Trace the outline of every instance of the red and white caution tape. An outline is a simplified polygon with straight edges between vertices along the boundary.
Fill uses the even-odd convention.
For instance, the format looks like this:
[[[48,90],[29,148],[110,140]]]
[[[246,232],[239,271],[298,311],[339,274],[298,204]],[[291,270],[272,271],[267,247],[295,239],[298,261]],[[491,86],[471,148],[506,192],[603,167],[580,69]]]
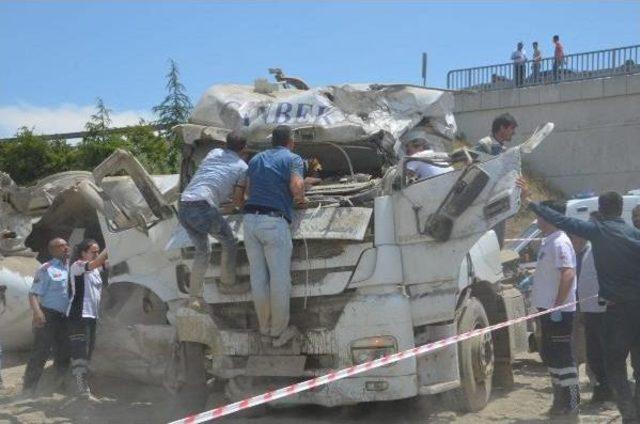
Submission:
[[[193,424],[215,419],[246,409],[263,404],[339,380],[409,358],[428,353],[453,344],[525,321],[565,308],[596,296],[586,298],[525,316],[453,336],[367,362],[298,383],[246,399],[174,421],[169,424]]]

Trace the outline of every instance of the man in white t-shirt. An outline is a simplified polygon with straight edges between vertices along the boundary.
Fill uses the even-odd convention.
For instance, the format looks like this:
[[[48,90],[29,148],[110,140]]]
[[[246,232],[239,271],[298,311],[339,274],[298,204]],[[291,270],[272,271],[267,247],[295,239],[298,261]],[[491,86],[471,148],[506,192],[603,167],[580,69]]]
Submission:
[[[236,208],[241,208],[244,201],[247,165],[241,157],[247,142],[245,135],[237,131],[233,131],[227,135],[225,148],[212,149],[201,162],[195,174],[181,194],[178,215],[179,220],[194,245],[195,250],[189,283],[190,305],[193,309],[203,311],[206,305],[203,299],[205,275],[210,261],[211,249],[209,235],[215,237],[220,243],[222,247],[220,263],[220,279],[222,286],[229,287],[234,286],[236,279],[237,240],[230,226],[220,211],[221,204],[231,200]]]
[[[542,316],[539,320],[542,336],[540,353],[547,366],[552,379],[554,398],[549,415],[578,415],[579,396],[578,373],[572,350],[571,338],[576,307],[574,303],[562,309]],[[565,233],[543,219],[538,217],[538,226],[545,237],[540,247],[534,275],[532,295],[532,305],[540,311],[576,301],[576,255],[570,239]],[[546,201],[544,205],[561,213],[565,213],[565,206],[562,202]]]

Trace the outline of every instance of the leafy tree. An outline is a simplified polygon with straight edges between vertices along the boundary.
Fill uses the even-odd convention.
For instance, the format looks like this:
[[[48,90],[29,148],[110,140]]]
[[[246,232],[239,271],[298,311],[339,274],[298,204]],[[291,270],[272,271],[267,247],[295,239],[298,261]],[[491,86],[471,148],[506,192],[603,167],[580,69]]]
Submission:
[[[158,105],[153,107],[152,111],[157,117],[156,124],[162,124],[165,128],[161,133],[169,142],[168,160],[170,171],[177,171],[181,149],[180,142],[170,128],[179,124],[186,123],[193,107],[189,97],[186,93],[186,88],[180,81],[180,76],[177,64],[173,59],[169,59],[169,71],[166,75],[166,88],[168,93],[164,100]]]
[[[0,143],[0,170],[9,174],[17,184],[28,185],[45,176],[55,173],[69,170],[73,168],[74,162],[71,153],[73,148],[60,140],[48,141],[42,137],[34,135],[33,130],[23,126],[17,131],[15,140]]]
[[[167,160],[169,152],[169,145],[166,139],[155,130],[151,124],[141,120],[137,126],[130,127],[126,129],[123,135],[132,147],[132,152],[143,165],[148,172],[155,174],[171,173],[171,169]]]

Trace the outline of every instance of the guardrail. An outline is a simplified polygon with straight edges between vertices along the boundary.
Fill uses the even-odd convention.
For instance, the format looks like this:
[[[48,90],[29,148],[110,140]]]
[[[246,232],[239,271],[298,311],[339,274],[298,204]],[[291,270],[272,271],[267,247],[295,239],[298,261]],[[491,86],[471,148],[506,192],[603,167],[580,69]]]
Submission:
[[[567,81],[588,79],[623,74],[640,72],[640,45],[566,55],[560,64],[553,57],[545,58],[537,62],[530,60],[520,65],[516,65],[512,62],[508,63],[471,68],[453,70],[447,73],[447,88],[455,90],[469,90],[486,91],[529,86]]]

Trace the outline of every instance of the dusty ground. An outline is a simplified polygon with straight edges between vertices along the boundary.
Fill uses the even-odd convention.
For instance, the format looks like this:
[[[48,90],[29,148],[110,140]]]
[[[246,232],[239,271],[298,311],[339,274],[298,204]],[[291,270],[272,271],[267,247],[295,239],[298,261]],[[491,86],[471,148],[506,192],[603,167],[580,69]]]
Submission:
[[[534,354],[528,354],[516,362],[515,387],[508,391],[495,388],[490,404],[481,412],[474,414],[457,414],[444,408],[442,399],[436,397],[420,402],[405,401],[355,408],[339,408],[303,407],[272,410],[260,418],[237,418],[232,416],[220,421],[231,424],[277,424],[311,423],[315,424],[386,423],[461,423],[465,424],[502,423],[545,423],[550,421],[543,414],[550,407],[551,397],[545,369]],[[34,399],[21,398],[19,394],[21,377],[24,370],[24,355],[5,355],[2,373],[7,389],[0,391],[0,423],[93,423],[162,423],[180,417],[180,412],[175,404],[175,400],[162,389],[113,379],[99,379],[92,382],[98,401],[81,401],[60,393],[52,393],[50,388],[51,374],[44,374],[42,382],[43,388]],[[619,423],[620,419],[612,404],[593,408],[584,401],[579,423]],[[591,395],[583,376],[583,398],[588,399]]]

